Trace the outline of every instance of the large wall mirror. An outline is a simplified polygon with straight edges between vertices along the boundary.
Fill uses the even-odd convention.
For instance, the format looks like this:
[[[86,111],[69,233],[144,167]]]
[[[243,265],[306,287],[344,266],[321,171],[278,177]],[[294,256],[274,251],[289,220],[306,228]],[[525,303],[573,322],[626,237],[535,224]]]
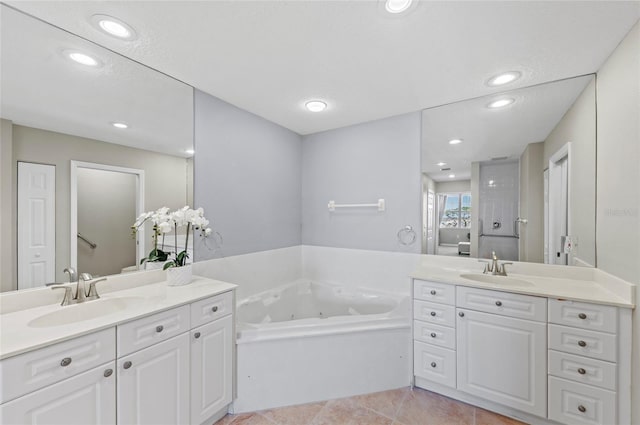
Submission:
[[[596,266],[595,237],[596,175],[596,111],[595,76],[589,75],[509,91],[424,110],[422,116],[423,253],[488,258],[494,251],[500,259],[565,265]]]
[[[2,168],[0,246],[2,290],[25,289],[68,280],[63,270],[73,265],[80,271],[102,276],[137,270],[141,257],[151,249],[151,228],[136,237],[132,236],[131,226],[140,212],[154,210],[164,206],[175,209],[192,204],[193,94],[192,87],[77,36],[29,16],[3,4],[1,8],[2,69],[1,76],[1,154]]]

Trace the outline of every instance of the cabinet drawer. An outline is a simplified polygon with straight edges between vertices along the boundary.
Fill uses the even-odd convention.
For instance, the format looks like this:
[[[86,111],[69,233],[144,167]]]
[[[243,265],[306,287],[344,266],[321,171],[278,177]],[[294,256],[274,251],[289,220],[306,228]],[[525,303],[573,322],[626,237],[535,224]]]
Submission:
[[[617,339],[616,335],[550,324],[549,327],[549,349],[566,352],[599,359],[614,362],[617,360]]]
[[[416,300],[414,302],[414,318],[419,320],[451,327],[455,327],[455,307],[446,305]]]
[[[194,328],[202,325],[232,313],[233,307],[233,292],[227,292],[222,294],[199,301],[191,304],[191,327]]]
[[[455,305],[455,286],[451,285],[419,280],[414,280],[414,298],[416,299],[435,302],[450,305]]]
[[[414,341],[414,375],[438,383],[455,388],[456,384],[456,351],[446,349],[423,343],[418,341]]]
[[[571,301],[562,301],[554,299],[549,299],[549,322],[557,324],[582,328],[591,330],[614,333],[617,331],[617,308],[612,306],[607,306]]]
[[[440,346],[446,348],[455,349],[456,340],[454,328],[447,327],[420,321],[414,321],[414,338],[423,342]]]
[[[115,327],[104,330],[12,357],[0,361],[0,404],[7,401],[86,371],[115,359],[116,350],[115,339]]]
[[[186,332],[190,329],[190,306],[186,305],[139,319],[117,327],[117,349],[118,357],[120,357],[168,339],[181,333]]]
[[[587,384],[592,385],[615,391],[616,389],[617,368],[616,364],[560,352],[551,350],[549,352],[549,374],[562,378]]]
[[[458,286],[456,291],[457,297],[457,306],[463,308],[491,313],[518,318],[543,322],[547,322],[547,299],[539,297],[489,290]]]
[[[553,377],[549,377],[549,418],[561,423],[593,425],[600,424],[616,424],[616,397],[614,392],[590,386]]]

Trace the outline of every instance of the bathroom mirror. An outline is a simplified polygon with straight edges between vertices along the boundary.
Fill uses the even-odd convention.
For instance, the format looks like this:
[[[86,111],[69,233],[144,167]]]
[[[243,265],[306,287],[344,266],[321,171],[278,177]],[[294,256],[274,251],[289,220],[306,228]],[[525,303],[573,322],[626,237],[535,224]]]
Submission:
[[[494,250],[500,259],[543,263],[596,266],[595,249],[596,142],[595,115],[596,111],[595,76],[588,75],[510,91],[424,110],[422,120],[423,253],[488,258]],[[496,107],[495,101],[502,101],[506,106]]]
[[[79,271],[102,275],[137,269],[141,253],[151,250],[150,227],[139,241],[132,237],[130,227],[135,219],[136,208],[148,211],[164,206],[175,209],[192,204],[193,94],[192,87],[95,44],[1,4],[1,131],[2,212],[0,224],[1,287],[3,291],[32,287],[35,280],[40,283],[69,281],[63,270],[74,263],[73,250],[77,251]],[[19,267],[31,253],[39,264],[32,268],[33,278],[25,278],[18,288]],[[20,234],[46,248],[33,254],[22,248]],[[78,205],[75,236],[70,233],[74,222],[71,215],[73,201]],[[24,188],[48,188],[47,196],[34,195]],[[105,184],[107,173],[120,180]],[[74,176],[72,162],[79,164]],[[127,252],[123,259],[117,257],[121,252]]]

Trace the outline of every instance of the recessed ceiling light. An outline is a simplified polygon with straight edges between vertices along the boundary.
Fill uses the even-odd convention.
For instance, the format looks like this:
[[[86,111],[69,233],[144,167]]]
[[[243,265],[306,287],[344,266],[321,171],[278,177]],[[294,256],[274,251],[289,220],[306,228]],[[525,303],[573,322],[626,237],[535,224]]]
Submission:
[[[312,100],[305,103],[305,106],[309,111],[314,112],[320,112],[326,109],[328,105],[324,102],[319,100]]]
[[[136,33],[131,26],[120,20],[111,16],[100,14],[92,15],[91,21],[95,27],[104,32],[115,37],[126,40],[132,40],[136,38]]]
[[[449,144],[454,145],[462,143],[463,140],[461,139],[453,139],[448,141]]]
[[[407,10],[412,5],[412,0],[386,0],[385,4],[385,8],[387,12],[395,14],[401,13]]]
[[[510,98],[504,98],[502,99],[494,100],[487,105],[488,108],[492,108],[493,109],[505,107],[514,103],[516,99]]]
[[[186,148],[185,153],[189,155],[193,155],[195,152],[195,150],[193,149],[187,149]]]
[[[115,127],[121,129],[127,129],[129,125],[123,122],[114,122],[110,123]]]
[[[455,174],[449,174],[449,176],[447,177],[451,178],[455,178]]]
[[[489,180],[488,184],[490,185],[494,185],[494,180]]]
[[[443,166],[447,164],[444,162],[440,162],[435,165],[439,166]]]
[[[498,86],[507,84],[512,82],[520,78],[522,74],[517,71],[510,71],[495,76],[487,81],[487,85],[492,86]]]
[[[63,53],[70,59],[77,63],[87,66],[93,67],[97,67],[101,65],[101,62],[96,58],[85,53],[73,50],[65,50]]]

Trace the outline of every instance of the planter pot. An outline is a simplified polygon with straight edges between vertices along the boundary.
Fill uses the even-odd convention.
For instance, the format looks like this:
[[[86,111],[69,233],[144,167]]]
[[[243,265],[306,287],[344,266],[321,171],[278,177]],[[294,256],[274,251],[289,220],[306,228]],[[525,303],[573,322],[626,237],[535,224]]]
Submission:
[[[166,262],[159,261],[155,261],[157,262],[145,262],[144,265],[144,269],[147,270],[155,270],[162,269],[165,263]]]
[[[172,267],[166,270],[167,278],[167,284],[170,286],[180,286],[185,285],[191,283],[192,279],[192,267],[191,263],[181,267]]]

